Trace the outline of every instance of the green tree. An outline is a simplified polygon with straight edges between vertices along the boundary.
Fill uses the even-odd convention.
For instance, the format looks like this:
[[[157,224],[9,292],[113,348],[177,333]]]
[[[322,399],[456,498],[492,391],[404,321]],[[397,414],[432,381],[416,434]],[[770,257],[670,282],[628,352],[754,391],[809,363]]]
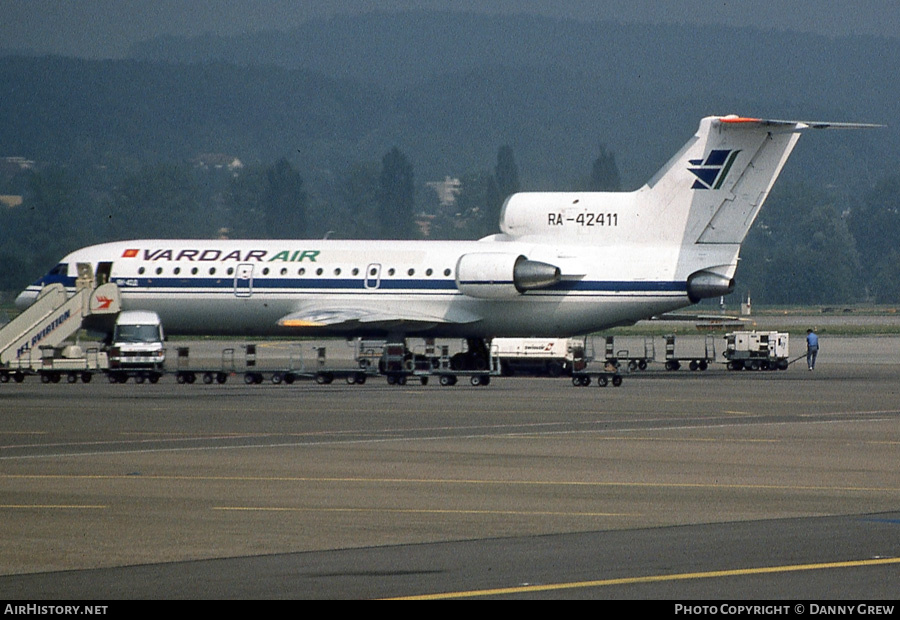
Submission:
[[[104,238],[121,239],[132,237],[213,237],[221,224],[207,220],[203,215],[203,205],[200,195],[200,189],[189,169],[184,166],[163,164],[145,167],[138,172],[125,177],[104,206],[106,221]]]
[[[342,238],[372,239],[380,236],[382,229],[379,222],[379,204],[378,199],[379,191],[380,169],[377,162],[356,163],[349,168],[340,180],[335,191],[333,208],[328,209],[322,215],[327,226],[326,231],[332,231],[335,236]]]
[[[615,160],[615,156],[612,152],[607,150],[604,145],[601,145],[599,154],[592,164],[589,189],[592,191],[621,191],[621,186],[620,176]]]
[[[0,244],[4,268],[0,273],[0,288],[10,290],[20,289],[44,273],[66,253],[93,241],[89,217],[76,180],[63,170],[51,168],[44,171],[29,174],[26,181],[22,204],[12,209],[4,209],[0,221]]]
[[[803,186],[795,186],[782,189],[767,202],[745,243],[736,279],[739,293],[751,292],[754,300],[761,303],[782,304],[802,303],[806,304],[849,303],[859,300],[864,295],[859,276],[860,272],[859,260],[854,240],[845,221],[832,202],[830,197],[822,191]]]
[[[301,176],[286,159],[280,159],[275,165],[267,169],[265,174],[266,186],[263,198],[263,206],[265,217],[267,238],[303,238],[306,234],[306,213],[307,197]]]
[[[503,145],[498,150],[497,159],[497,163],[495,167],[494,174],[496,181],[496,187],[501,203],[510,195],[519,191],[520,187],[519,173],[515,160],[512,147],[508,145]]]
[[[379,180],[379,189],[377,202],[379,206],[379,220],[382,234],[387,238],[409,239],[413,237],[415,224],[414,220],[415,194],[413,167],[406,157],[397,147],[393,147],[382,159],[382,168]]]
[[[865,198],[862,203],[851,211],[849,218],[849,226],[860,249],[860,260],[863,271],[863,278],[873,299],[880,303],[900,303],[900,286],[897,282],[897,240],[900,236],[900,175],[894,175],[882,180]]]
[[[301,176],[285,158],[270,167],[250,167],[231,180],[225,194],[226,211],[230,214],[227,224],[218,224],[228,228],[230,235],[235,238],[301,238],[307,235],[307,213],[308,198]]]

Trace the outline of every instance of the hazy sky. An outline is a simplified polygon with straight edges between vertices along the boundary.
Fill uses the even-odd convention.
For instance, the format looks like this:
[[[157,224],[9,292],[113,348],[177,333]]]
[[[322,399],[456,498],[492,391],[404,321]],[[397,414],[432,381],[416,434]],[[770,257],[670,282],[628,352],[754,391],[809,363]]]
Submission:
[[[895,0],[502,0],[0,0],[0,48],[31,49],[35,51],[77,56],[111,58],[123,56],[132,42],[164,34],[197,35],[209,32],[225,35],[269,29],[289,29],[309,19],[341,13],[419,8],[500,13],[528,12],[589,21],[601,19],[643,23],[660,22],[720,23],[802,31],[833,35],[860,34],[900,37],[900,2]]]

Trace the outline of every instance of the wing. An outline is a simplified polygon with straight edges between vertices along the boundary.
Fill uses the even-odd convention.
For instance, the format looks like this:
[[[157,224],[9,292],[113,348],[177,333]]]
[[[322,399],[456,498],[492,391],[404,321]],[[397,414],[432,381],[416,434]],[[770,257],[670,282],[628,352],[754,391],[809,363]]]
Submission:
[[[422,329],[432,326],[444,324],[465,324],[477,322],[481,318],[466,311],[451,309],[440,315],[417,309],[399,307],[387,309],[383,308],[349,307],[317,305],[307,307],[282,317],[277,324],[282,327],[303,329],[326,328],[338,330],[351,330],[355,328],[385,330]]]

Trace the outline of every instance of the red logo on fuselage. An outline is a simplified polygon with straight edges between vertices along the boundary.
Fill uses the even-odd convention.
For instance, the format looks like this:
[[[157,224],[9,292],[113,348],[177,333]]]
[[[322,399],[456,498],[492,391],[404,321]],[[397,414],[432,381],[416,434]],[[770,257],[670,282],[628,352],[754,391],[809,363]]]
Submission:
[[[138,256],[139,254],[139,250],[137,249],[126,249],[123,253],[122,257],[125,258],[134,258]]]

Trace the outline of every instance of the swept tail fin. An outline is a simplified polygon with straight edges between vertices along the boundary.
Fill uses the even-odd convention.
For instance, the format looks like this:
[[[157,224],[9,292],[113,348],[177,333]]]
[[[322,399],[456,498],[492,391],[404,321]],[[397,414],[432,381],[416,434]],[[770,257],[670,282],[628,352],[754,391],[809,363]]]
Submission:
[[[515,238],[538,237],[563,239],[573,243],[665,246],[712,245],[740,245],[804,129],[878,127],[874,125],[809,121],[768,120],[733,116],[703,118],[695,135],[641,188],[633,192],[523,193],[512,195],[504,206],[500,221],[502,233]]]

